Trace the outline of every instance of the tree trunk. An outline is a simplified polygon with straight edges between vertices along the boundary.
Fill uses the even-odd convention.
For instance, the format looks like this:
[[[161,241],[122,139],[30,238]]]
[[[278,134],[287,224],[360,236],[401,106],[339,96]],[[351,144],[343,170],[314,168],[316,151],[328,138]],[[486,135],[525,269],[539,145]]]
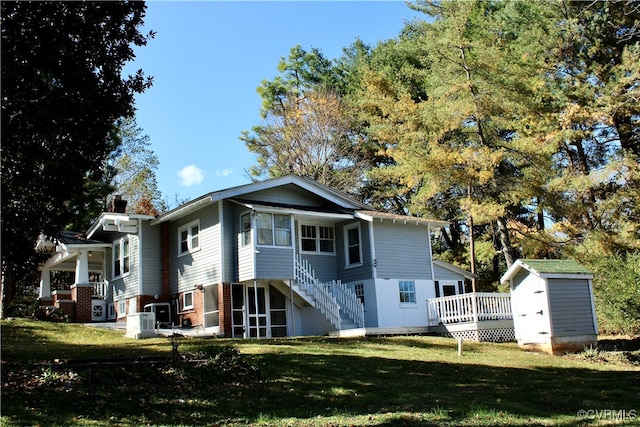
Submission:
[[[4,319],[5,309],[13,302],[15,295],[15,286],[12,272],[10,266],[4,266],[2,274],[2,280],[0,296],[0,319]]]
[[[505,217],[499,217],[497,220],[497,231],[501,249],[508,269],[515,261],[515,252],[511,245],[510,238],[506,223],[507,222]]]

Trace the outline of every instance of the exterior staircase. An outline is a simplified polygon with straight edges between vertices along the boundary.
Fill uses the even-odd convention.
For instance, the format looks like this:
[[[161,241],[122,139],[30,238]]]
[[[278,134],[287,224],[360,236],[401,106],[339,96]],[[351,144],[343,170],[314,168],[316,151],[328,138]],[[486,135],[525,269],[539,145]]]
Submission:
[[[323,282],[317,279],[311,265],[298,254],[295,261],[293,289],[308,303],[319,310],[338,331],[352,330],[364,327],[364,308],[353,291],[339,281]]]

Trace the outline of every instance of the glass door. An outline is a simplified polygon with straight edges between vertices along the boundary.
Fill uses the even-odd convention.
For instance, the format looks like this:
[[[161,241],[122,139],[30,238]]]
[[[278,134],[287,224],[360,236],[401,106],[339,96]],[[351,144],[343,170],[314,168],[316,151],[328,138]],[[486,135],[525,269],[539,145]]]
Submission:
[[[244,295],[244,286],[239,284],[233,284],[232,287],[232,334],[234,338],[245,338],[245,327],[244,314],[245,310]]]
[[[258,287],[248,286],[247,289],[248,316],[249,334],[248,336],[252,338],[263,338],[268,337],[267,312],[264,287]]]

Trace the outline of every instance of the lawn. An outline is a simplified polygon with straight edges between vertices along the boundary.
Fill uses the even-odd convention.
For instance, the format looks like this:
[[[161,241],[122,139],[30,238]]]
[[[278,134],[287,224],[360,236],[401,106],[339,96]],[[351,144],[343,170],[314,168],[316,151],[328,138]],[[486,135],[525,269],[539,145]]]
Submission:
[[[418,336],[349,338],[316,337],[264,340],[184,339],[179,346],[183,361],[172,362],[172,348],[167,337],[138,340],[125,338],[122,331],[104,330],[80,325],[45,323],[20,319],[2,322],[2,425],[84,426],[193,425],[266,425],[282,426],[439,425],[464,426],[513,425],[640,425],[640,352],[589,351],[561,357],[520,351],[515,344],[465,343],[462,357],[457,355],[457,342],[453,339]],[[65,358],[68,363],[50,363]]]

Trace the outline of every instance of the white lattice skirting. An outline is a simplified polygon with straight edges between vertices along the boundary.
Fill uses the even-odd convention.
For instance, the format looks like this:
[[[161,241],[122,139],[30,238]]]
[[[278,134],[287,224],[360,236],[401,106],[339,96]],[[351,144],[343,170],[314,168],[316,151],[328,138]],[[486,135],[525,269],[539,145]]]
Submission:
[[[452,331],[443,333],[440,335],[456,338],[461,338],[468,341],[487,342],[510,342],[515,341],[515,334],[513,328],[496,328],[494,329],[468,330]]]

